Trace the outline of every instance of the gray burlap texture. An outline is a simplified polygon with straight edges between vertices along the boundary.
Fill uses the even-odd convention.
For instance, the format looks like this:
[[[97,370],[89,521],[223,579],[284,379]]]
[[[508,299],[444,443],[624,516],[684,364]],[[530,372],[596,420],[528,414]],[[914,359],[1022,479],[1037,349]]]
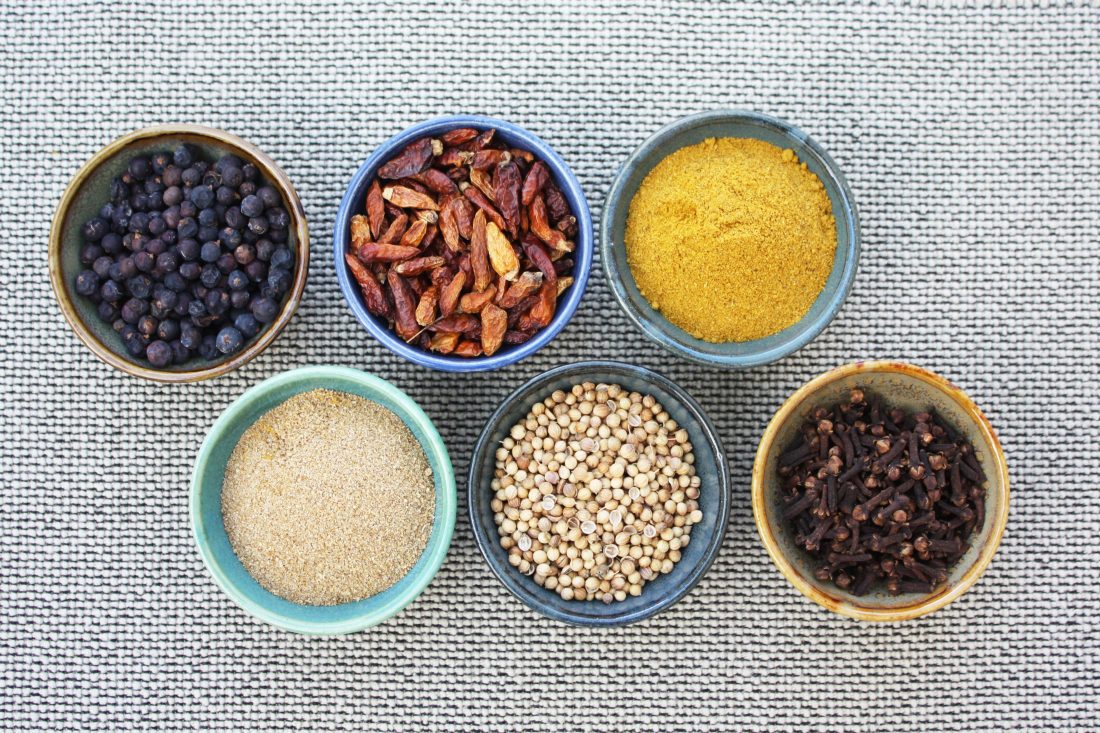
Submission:
[[[0,614],[0,727],[15,730],[238,730],[303,729],[547,731],[921,731],[1097,730],[1098,650],[1100,327],[1100,82],[1100,7],[1057,3],[520,3],[320,2],[58,3],[7,0],[0,5],[0,433]],[[205,430],[229,401],[265,377],[305,364],[347,364],[381,375],[416,397],[441,429],[461,477],[483,420],[512,388],[545,368],[597,355],[635,362],[667,373],[698,398],[720,429],[732,463],[733,515],[722,554],[701,585],[670,612],[629,628],[597,631],[559,626],[526,609],[504,591],[476,552],[462,503],[450,556],[424,595],[409,609],[377,629],[340,639],[306,639],[267,628],[235,607],[208,578],[191,540],[187,511],[189,469]],[[477,112],[509,119],[547,139],[578,173],[597,219],[616,166],[652,131],[683,114],[725,107],[754,109],[789,119],[819,140],[846,170],[861,211],[864,253],[855,290],[829,330],[799,353],[768,367],[733,373],[690,365],[646,342],[618,312],[597,264],[582,306],[567,329],[539,355],[498,373],[462,376],[429,372],[393,357],[355,323],[337,287],[330,251],[333,216],[347,180],[374,147],[409,124],[443,113]],[[160,386],[125,377],[95,360],[67,329],[47,285],[46,240],[52,211],[72,172],[109,139],[144,125],[173,121],[212,124],[258,143],[290,173],[311,219],[312,265],[304,302],[287,331],[259,359],[232,375],[187,387]],[[752,525],[748,486],[754,448],[770,416],[792,390],[829,367],[868,357],[900,357],[941,372],[972,394],[1001,433],[1014,483],[1008,534],[988,573],[967,596],[935,616],[902,625],[868,625],[833,616],[801,597],[770,564]]]

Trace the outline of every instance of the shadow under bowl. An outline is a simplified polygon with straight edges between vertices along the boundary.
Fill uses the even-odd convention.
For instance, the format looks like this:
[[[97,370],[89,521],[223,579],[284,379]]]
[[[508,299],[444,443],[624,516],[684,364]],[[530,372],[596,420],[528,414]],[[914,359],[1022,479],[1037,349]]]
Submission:
[[[101,360],[127,374],[159,382],[192,382],[225,374],[247,363],[269,346],[289,322],[301,300],[308,274],[309,236],[305,213],[299,198],[288,177],[271,158],[254,145],[227,132],[198,125],[169,124],[143,128],[115,140],[96,153],[78,172],[64,191],[54,216],[49,239],[49,270],[54,293],[64,316],[79,339]],[[170,151],[184,143],[194,146],[206,160],[213,161],[224,154],[232,154],[256,166],[262,179],[277,189],[290,217],[288,245],[295,257],[294,280],[276,318],[238,352],[213,361],[196,356],[187,362],[162,368],[154,368],[147,360],[131,356],[112,325],[101,320],[93,303],[75,292],[74,279],[85,267],[79,259],[83,243],[82,230],[84,222],[96,216],[103,205],[110,201],[110,187],[113,179],[122,174],[132,157]]]
[[[334,261],[340,287],[351,310],[363,327],[390,350],[415,364],[442,371],[463,373],[494,370],[516,363],[545,346],[565,327],[580,303],[587,283],[594,250],[594,232],[588,204],[580,183],[566,162],[543,140],[519,126],[501,120],[475,115],[460,115],[432,119],[413,126],[385,142],[375,150],[354,175],[341,202],[334,225],[333,244]],[[555,184],[559,187],[577,220],[578,235],[575,239],[573,283],[558,299],[553,320],[524,344],[505,346],[491,356],[467,358],[437,354],[406,343],[391,330],[385,320],[370,313],[365,307],[361,293],[344,260],[350,245],[350,229],[352,216],[365,212],[366,194],[380,167],[398,154],[410,143],[427,136],[436,136],[450,130],[467,127],[481,130],[496,129],[496,135],[510,146],[528,150],[545,163]]]
[[[934,612],[957,599],[973,586],[994,557],[1006,526],[1009,506],[1009,481],[1006,462],[996,434],[981,410],[963,391],[939,375],[910,364],[886,361],[871,361],[845,365],[816,377],[789,397],[770,422],[759,444],[752,473],[752,502],[755,521],[764,546],[780,571],[801,593],[830,611],[865,621],[902,621]],[[970,550],[949,570],[948,580],[930,595],[908,593],[892,597],[882,586],[858,597],[814,576],[817,561],[794,542],[793,529],[783,519],[782,485],[778,472],[778,457],[799,440],[798,429],[815,407],[840,404],[856,386],[864,391],[869,400],[878,396],[885,405],[910,411],[931,411],[972,445],[986,476],[985,522],[969,538]]]
[[[659,130],[628,157],[615,178],[607,197],[600,227],[600,253],[611,290],[629,319],[651,340],[678,355],[699,363],[732,368],[747,368],[773,362],[796,351],[821,333],[838,312],[851,288],[856,274],[860,249],[859,221],[852,194],[840,169],[823,148],[802,131],[778,119],[749,111],[711,111],[684,117]],[[625,233],[630,204],[646,176],[663,160],[681,148],[698,144],[709,138],[754,138],[794,152],[821,181],[830,200],[836,222],[837,242],[831,274],[806,315],[796,324],[765,338],[741,342],[713,343],[697,338],[669,321],[640,293],[628,263]]]
[[[265,622],[284,630],[311,635],[333,635],[357,632],[388,619],[412,602],[425,588],[444,561],[451,541],[456,517],[457,496],[452,465],[445,445],[430,419],[410,397],[385,380],[354,369],[328,366],[315,366],[292,370],[268,379],[246,391],[217,419],[200,448],[192,474],[190,512],[194,537],[205,566],[223,591],[244,610]],[[227,463],[242,434],[259,418],[294,395],[319,388],[359,395],[392,411],[405,423],[425,452],[435,480],[435,513],[430,538],[420,558],[405,577],[384,591],[363,600],[329,606],[312,606],[291,602],[268,591],[251,576],[237,557],[224,527],[220,497]]]
[[[731,503],[728,464],[718,434],[698,403],[677,385],[661,375],[644,368],[611,361],[588,361],[557,367],[531,379],[510,395],[489,419],[474,449],[468,476],[468,506],[475,540],[491,569],[509,591],[530,608],[554,620],[581,626],[616,626],[632,623],[655,615],[684,597],[702,578],[719,552],[727,527]],[[525,418],[533,405],[560,389],[566,390],[581,382],[617,384],[627,390],[652,395],[689,435],[695,457],[695,470],[701,481],[699,503],[704,519],[692,527],[691,540],[672,571],[645,584],[640,595],[608,604],[597,601],[564,600],[557,592],[542,587],[508,563],[508,552],[502,548],[491,505],[493,494],[490,484],[495,475],[496,449],[514,424]]]

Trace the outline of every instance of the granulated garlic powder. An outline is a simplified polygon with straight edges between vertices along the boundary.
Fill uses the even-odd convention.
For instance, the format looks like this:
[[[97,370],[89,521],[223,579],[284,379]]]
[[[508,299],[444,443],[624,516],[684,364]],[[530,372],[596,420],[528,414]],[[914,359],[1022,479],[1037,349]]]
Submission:
[[[435,497],[433,476],[422,447],[399,417],[381,405],[356,395],[321,389],[294,396],[264,415],[242,435],[228,462],[222,492],[222,514],[231,544],[246,569],[263,587],[290,601],[312,605],[332,605],[366,598],[387,589],[407,574],[426,547],[434,519]]]

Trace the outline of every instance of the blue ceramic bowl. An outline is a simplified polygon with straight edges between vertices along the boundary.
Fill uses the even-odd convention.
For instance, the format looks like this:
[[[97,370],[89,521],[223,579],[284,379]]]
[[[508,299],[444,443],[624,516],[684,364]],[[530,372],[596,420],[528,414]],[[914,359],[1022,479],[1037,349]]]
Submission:
[[[546,345],[562,330],[577,308],[586,285],[594,251],[594,235],[590,212],[582,187],[573,172],[560,156],[541,139],[522,128],[504,121],[482,116],[463,115],[437,118],[413,126],[382,144],[362,165],[351,180],[339,208],[334,226],[334,258],[339,284],[352,311],[365,328],[393,352],[419,365],[450,372],[470,372],[494,370],[517,362]],[[358,287],[348,270],[343,256],[349,250],[351,217],[365,210],[366,192],[378,168],[415,140],[463,127],[497,130],[497,135],[511,146],[527,149],[545,162],[576,217],[578,229],[574,257],[573,284],[558,301],[555,316],[549,324],[523,345],[504,347],[490,357],[463,358],[432,353],[406,343],[390,330],[385,322],[367,311]]]
[[[274,626],[301,634],[328,635],[357,632],[388,619],[413,601],[429,582],[444,561],[453,534],[457,499],[453,470],[445,444],[429,418],[410,397],[383,379],[349,368],[321,366],[296,369],[265,380],[244,393],[217,419],[199,450],[192,476],[190,510],[194,537],[204,563],[219,586],[245,611]],[[227,462],[243,432],[265,413],[296,394],[321,388],[355,394],[379,403],[399,415],[422,446],[435,477],[436,504],[434,522],[428,543],[421,557],[405,577],[389,589],[361,601],[329,606],[309,606],[288,601],[267,591],[249,575],[230,545],[221,514],[221,491]]]
[[[628,317],[649,338],[674,353],[700,363],[726,367],[745,368],[773,362],[796,351],[817,336],[835,316],[850,291],[856,273],[860,248],[859,221],[851,192],[840,169],[824,150],[802,131],[780,120],[756,113],[740,111],[712,111],[682,118],[664,127],[638,148],[625,162],[617,175],[607,196],[600,231],[600,251],[607,277],[613,293]],[[822,291],[805,316],[797,323],[769,337],[745,342],[712,343],[696,338],[672,323],[654,309],[637,288],[628,263],[624,237],[630,203],[646,175],[667,156],[679,149],[713,138],[723,137],[755,138],[794,152],[822,182],[831,202],[837,230],[837,246],[832,271]]]
[[[533,609],[555,620],[582,626],[619,626],[651,617],[684,597],[701,579],[716,557],[725,535],[731,504],[728,462],[718,434],[696,401],[684,390],[660,374],[641,367],[610,361],[590,361],[556,367],[530,380],[510,395],[489,419],[474,449],[468,476],[468,505],[475,541],[492,570],[511,593]],[[701,481],[700,506],[704,520],[692,527],[691,540],[673,571],[646,584],[639,596],[608,604],[597,601],[565,601],[554,591],[543,588],[508,563],[507,552],[502,548],[491,505],[496,448],[514,424],[526,416],[534,402],[543,400],[558,389],[566,389],[584,381],[620,384],[625,389],[652,395],[690,436],[695,457],[695,470]]]

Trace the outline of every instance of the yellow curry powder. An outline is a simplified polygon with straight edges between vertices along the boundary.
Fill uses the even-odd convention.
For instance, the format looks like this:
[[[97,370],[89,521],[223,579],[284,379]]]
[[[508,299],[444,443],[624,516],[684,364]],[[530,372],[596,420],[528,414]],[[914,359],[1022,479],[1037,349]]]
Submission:
[[[630,204],[625,237],[629,265],[640,292],[670,321],[696,337],[711,342],[743,341],[766,337],[796,323],[806,314],[830,275],[836,247],[836,225],[823,184],[793,153],[762,141],[738,138],[709,139],[669,155],[648,174]]]

